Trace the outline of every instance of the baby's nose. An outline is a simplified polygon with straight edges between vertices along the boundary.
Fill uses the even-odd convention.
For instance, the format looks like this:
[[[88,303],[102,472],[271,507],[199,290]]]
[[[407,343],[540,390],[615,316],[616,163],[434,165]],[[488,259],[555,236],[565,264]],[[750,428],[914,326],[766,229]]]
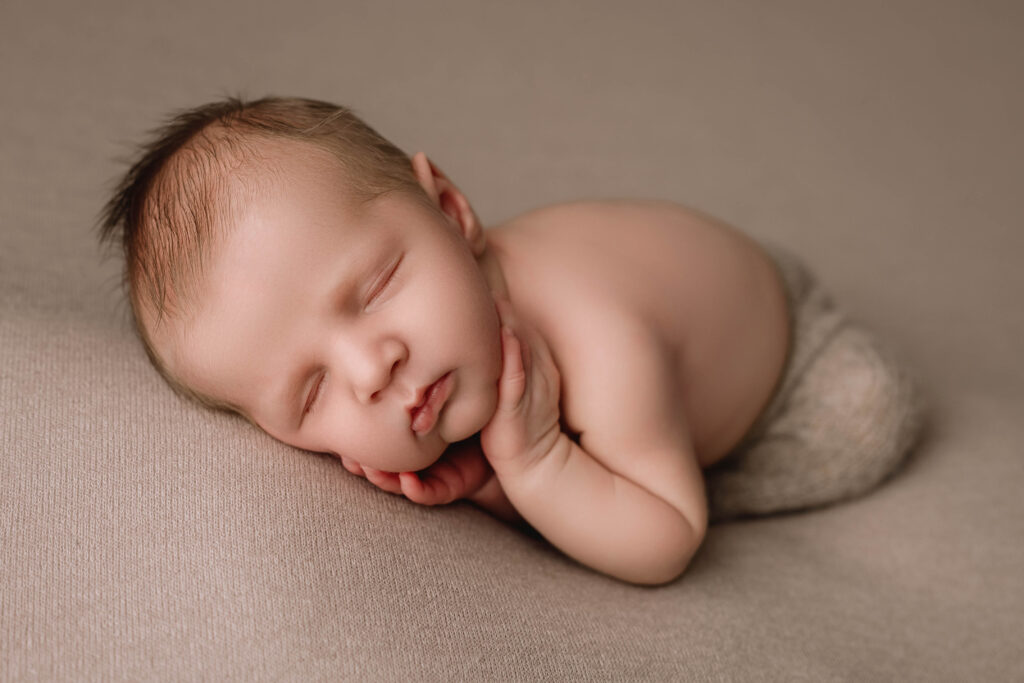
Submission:
[[[404,346],[395,340],[387,340],[372,347],[367,351],[361,364],[360,375],[361,379],[356,387],[360,400],[371,403],[380,400],[386,391],[393,383],[398,370],[407,357]]]

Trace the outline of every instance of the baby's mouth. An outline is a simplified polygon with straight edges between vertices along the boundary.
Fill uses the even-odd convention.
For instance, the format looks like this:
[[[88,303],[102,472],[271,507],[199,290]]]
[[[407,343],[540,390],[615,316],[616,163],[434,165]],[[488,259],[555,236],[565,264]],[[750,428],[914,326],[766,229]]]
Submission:
[[[451,392],[453,382],[452,373],[448,372],[427,389],[421,404],[410,409],[411,430],[415,433],[420,434],[429,432],[435,425],[441,409]]]

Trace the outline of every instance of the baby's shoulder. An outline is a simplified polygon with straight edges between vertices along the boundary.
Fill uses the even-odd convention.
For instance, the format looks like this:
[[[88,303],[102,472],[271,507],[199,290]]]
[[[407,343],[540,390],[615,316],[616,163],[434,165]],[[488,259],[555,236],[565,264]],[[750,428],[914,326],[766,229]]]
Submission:
[[[681,297],[691,297],[703,289],[699,280],[710,263],[723,263],[717,244],[731,231],[726,225],[673,202],[656,200],[596,200],[563,203],[532,210],[489,231],[514,294],[525,304],[532,306],[537,314],[568,324],[584,312],[591,318],[624,317],[639,319],[667,334],[668,330],[658,326],[670,312],[678,310]]]
[[[532,209],[508,221],[496,229],[518,232],[536,233],[540,231],[549,236],[568,238],[576,238],[599,231],[610,238],[621,238],[629,234],[632,230],[646,226],[665,226],[684,221],[700,221],[708,219],[697,212],[671,201],[654,199],[602,199],[598,200],[581,200],[557,203]]]
[[[489,231],[518,262],[537,267],[579,268],[588,273],[594,268],[605,268],[614,263],[618,272],[641,265],[636,258],[665,247],[679,238],[677,223],[688,211],[682,206],[666,201],[624,200],[590,200],[559,203],[530,210]]]
[[[513,303],[547,340],[563,374],[563,414],[573,431],[583,432],[612,418],[603,411],[623,397],[649,399],[637,414],[678,415],[682,395],[707,398],[691,416],[695,442],[707,453],[717,454],[722,433],[748,428],[733,416],[741,394],[760,398],[761,385],[750,388],[751,378],[767,378],[763,384],[771,385],[785,352],[787,318],[782,284],[768,256],[754,240],[724,222],[670,202],[627,200],[561,204],[529,212],[498,228],[495,237]],[[738,374],[748,379],[726,386],[722,377],[737,377],[739,361],[747,363]]]
[[[529,211],[489,231],[515,301],[530,307],[536,315],[567,323],[582,311],[593,317],[596,306],[606,315],[616,312],[637,312],[636,303],[648,294],[649,280],[660,265],[651,256],[678,248],[666,221],[666,214],[682,208],[668,203],[633,200],[605,200],[560,203]]]
[[[523,215],[494,230],[512,302],[546,339],[563,375],[563,416],[573,431],[580,432],[589,421],[586,396],[599,394],[591,383],[602,374],[593,369],[616,367],[635,379],[642,375],[668,382],[675,348],[682,342],[680,325],[669,321],[679,288],[671,271],[679,270],[669,253],[681,249],[667,224],[676,209],[675,205],[630,200],[579,202],[549,206]]]
[[[571,266],[610,268],[616,273],[629,277],[641,272],[649,275],[676,270],[687,260],[702,261],[709,251],[733,250],[742,236],[731,226],[708,215],[671,201],[652,199],[607,199],[564,202],[530,210],[492,229],[492,233],[523,259],[535,263],[558,263]]]

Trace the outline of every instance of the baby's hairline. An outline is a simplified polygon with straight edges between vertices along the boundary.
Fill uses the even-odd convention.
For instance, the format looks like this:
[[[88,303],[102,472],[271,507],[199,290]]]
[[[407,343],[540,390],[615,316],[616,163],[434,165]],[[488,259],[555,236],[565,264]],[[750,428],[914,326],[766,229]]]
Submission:
[[[265,145],[279,145],[303,147],[318,154],[322,160],[336,165],[346,178],[345,192],[349,206],[358,211],[388,196],[402,194],[435,211],[439,211],[421,186],[397,186],[374,189],[359,181],[341,159],[328,148],[310,140],[261,130],[236,131],[236,137],[248,148],[240,154],[237,148],[228,152],[236,160],[219,164],[207,182],[218,187],[211,213],[217,219],[210,222],[211,234],[216,236],[197,248],[197,254],[207,267],[199,267],[187,277],[171,278],[171,282],[157,281],[155,287],[140,293],[132,286],[133,308],[142,305],[155,311],[158,324],[166,318],[194,317],[209,263],[227,243],[242,221],[242,210],[238,207],[247,203],[248,197],[265,178],[276,173],[273,161],[259,151]],[[198,132],[197,139],[203,137],[210,143],[215,136],[208,136],[206,130]],[[189,141],[175,156],[188,150],[194,141]],[[168,171],[165,167],[153,181],[158,182]],[[169,293],[173,295],[174,301],[169,301]]]
[[[152,364],[177,393],[213,409],[238,414],[255,423],[240,406],[202,394],[174,373],[174,358],[162,359],[160,352],[176,353],[153,343],[151,336],[162,337],[170,327],[190,328],[209,293],[210,264],[240,221],[239,216],[253,175],[263,178],[274,169],[263,161],[266,145],[285,145],[291,149],[313,149],[343,171],[346,193],[358,205],[395,192],[407,193],[429,205],[430,201],[411,168],[411,158],[342,105],[299,98],[268,97],[247,102],[235,97],[177,112],[141,148],[142,154],[129,169],[105,206],[98,226],[100,242],[120,242],[125,257],[124,284],[135,327]]]
[[[172,354],[183,345],[191,327],[198,323],[209,293],[208,270],[194,274],[194,282],[186,293],[178,286],[174,291],[175,301],[173,306],[168,306],[166,297],[158,303],[150,298],[139,297],[136,288],[131,289],[136,328],[151,363],[176,394],[188,400],[215,411],[238,415],[260,430],[264,429],[243,407],[230,401],[213,397],[195,388],[175,373],[159,350],[155,337],[159,335],[166,353]],[[391,188],[375,193],[353,191],[348,193],[350,206],[358,210],[389,196],[401,195],[435,212],[441,212],[421,187],[417,186],[418,193],[402,187]],[[222,250],[230,248],[230,238],[243,222],[241,214],[234,213],[229,208],[220,214],[221,218],[216,229],[220,239],[207,241],[203,247],[203,254],[208,260],[206,265],[223,254]],[[268,160],[258,162],[250,160],[247,164],[255,168],[258,164],[261,177],[274,172],[273,163]],[[302,140],[285,140],[286,143],[296,142],[326,153],[325,160],[330,158],[329,151]],[[234,183],[236,196],[244,181]]]

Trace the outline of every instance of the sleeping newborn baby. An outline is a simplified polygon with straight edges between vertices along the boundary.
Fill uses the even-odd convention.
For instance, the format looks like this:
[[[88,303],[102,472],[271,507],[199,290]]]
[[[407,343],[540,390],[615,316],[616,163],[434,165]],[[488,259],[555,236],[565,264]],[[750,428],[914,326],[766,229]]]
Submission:
[[[387,491],[429,506],[466,498],[508,522],[528,525],[576,561],[628,582],[659,585],[683,574],[712,521],[820,506],[866,493],[896,468],[919,432],[921,410],[913,382],[875,338],[843,316],[802,263],[784,250],[760,245],[733,228],[672,203],[651,201],[588,201],[542,207],[486,231],[462,191],[421,152],[410,158],[343,107],[305,99],[268,98],[251,102],[229,99],[178,114],[149,143],[106,207],[101,238],[124,247],[125,279],[137,330],[155,367],[176,390],[213,408],[236,412],[283,443],[339,457],[345,468]]]

